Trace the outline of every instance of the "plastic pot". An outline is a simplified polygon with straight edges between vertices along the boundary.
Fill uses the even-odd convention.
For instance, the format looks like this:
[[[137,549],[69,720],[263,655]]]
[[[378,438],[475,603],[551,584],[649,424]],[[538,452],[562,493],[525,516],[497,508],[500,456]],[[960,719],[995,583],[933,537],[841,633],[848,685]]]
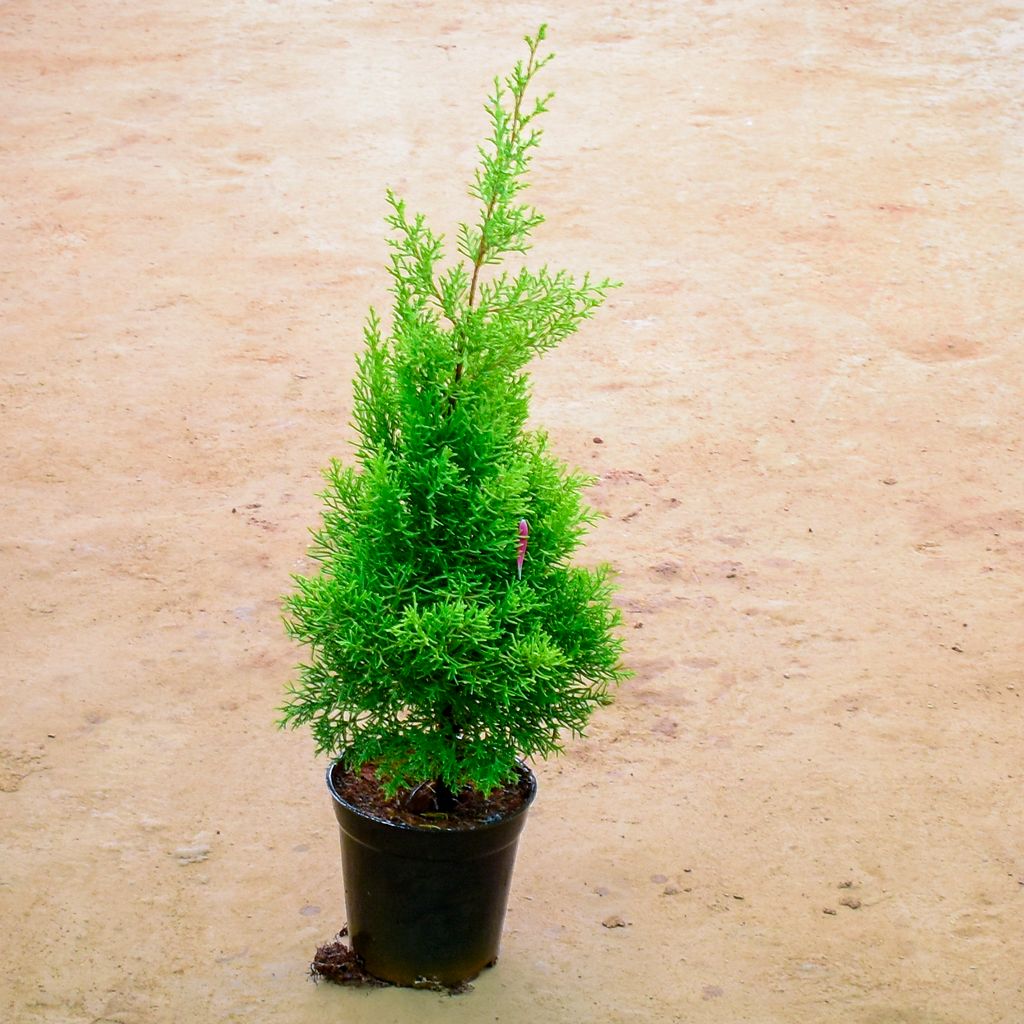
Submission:
[[[333,783],[334,763],[327,770],[327,782],[340,830],[346,903],[350,941],[370,974],[398,985],[438,984],[450,987],[469,980],[496,961],[511,882],[518,839],[537,789],[534,775],[522,764],[517,769],[529,782],[529,794],[522,808],[507,817],[461,830],[446,830],[386,821],[370,816],[341,798]]]

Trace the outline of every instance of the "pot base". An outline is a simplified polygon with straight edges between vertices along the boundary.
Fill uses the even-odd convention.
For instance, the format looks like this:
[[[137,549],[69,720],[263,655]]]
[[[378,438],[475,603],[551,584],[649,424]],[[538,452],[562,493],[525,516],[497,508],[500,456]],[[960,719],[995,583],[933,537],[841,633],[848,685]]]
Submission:
[[[347,925],[335,940],[318,947],[310,968],[310,973],[316,982],[323,981],[342,986],[368,988],[396,987],[394,983],[377,977],[369,973],[358,954],[340,939],[347,934]],[[438,991],[451,995],[463,994],[472,990],[474,977],[452,986],[447,986],[435,981],[424,980],[409,987]],[[484,969],[492,967],[497,961],[491,961]]]

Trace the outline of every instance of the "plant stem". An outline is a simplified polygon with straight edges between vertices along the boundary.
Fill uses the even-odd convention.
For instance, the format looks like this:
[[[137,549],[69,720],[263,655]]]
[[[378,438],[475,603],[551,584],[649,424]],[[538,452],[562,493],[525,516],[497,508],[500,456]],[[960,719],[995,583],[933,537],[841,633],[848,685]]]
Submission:
[[[438,777],[434,783],[434,799],[436,810],[441,813],[448,814],[454,811],[457,804],[457,799],[455,795],[445,783],[442,778]]]
[[[438,811],[445,813],[453,811],[457,801],[455,795],[440,776],[434,780],[434,789],[435,805]],[[451,729],[454,740],[454,747],[456,760],[460,759],[459,741],[463,735],[463,731],[456,720],[454,710],[451,704],[447,704],[442,712],[442,722]]]
[[[493,215],[498,198],[496,191],[490,198],[481,225],[481,236],[477,254],[474,262],[468,298],[467,308],[470,312],[474,306],[480,271],[485,262],[487,253],[486,238],[487,227]],[[514,93],[515,99],[512,116],[512,126],[509,141],[509,151],[514,150],[522,127],[521,118],[521,103],[527,87],[535,71],[534,63],[541,36],[531,44],[522,90]],[[463,364],[460,358],[455,369],[455,383],[460,382],[463,372]],[[453,395],[452,404],[456,401]]]

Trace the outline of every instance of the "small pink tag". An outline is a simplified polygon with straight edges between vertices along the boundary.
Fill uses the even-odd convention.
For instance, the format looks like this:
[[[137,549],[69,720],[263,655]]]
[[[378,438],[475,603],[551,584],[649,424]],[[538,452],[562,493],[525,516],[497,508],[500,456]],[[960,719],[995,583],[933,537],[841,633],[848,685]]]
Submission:
[[[528,545],[529,530],[529,526],[526,519],[521,519],[519,525],[519,536],[517,566],[517,575],[520,580],[522,577],[522,570]]]

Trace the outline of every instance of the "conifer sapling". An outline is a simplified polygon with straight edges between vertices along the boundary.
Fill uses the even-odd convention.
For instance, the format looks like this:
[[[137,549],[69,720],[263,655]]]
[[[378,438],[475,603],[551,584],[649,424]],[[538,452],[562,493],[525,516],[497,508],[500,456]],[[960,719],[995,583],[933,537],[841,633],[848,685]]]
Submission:
[[[295,591],[285,599],[287,631],[310,650],[283,708],[282,725],[310,724],[318,751],[343,756],[350,770],[371,764],[388,794],[431,782],[440,795],[471,787],[486,792],[515,778],[515,760],[559,752],[564,734],[580,735],[595,706],[610,703],[609,688],[624,678],[609,569],[576,567],[569,562],[596,516],[580,499],[589,479],[570,470],[552,453],[545,433],[527,426],[529,390],[526,364],[570,335],[604,300],[613,283],[551,270],[497,269],[509,254],[525,253],[543,216],[519,200],[551,95],[526,99],[534,78],[552,57],[539,55],[545,27],[526,39],[529,57],[495,85],[485,107],[492,127],[469,191],[480,207],[476,221],[459,226],[456,248],[462,260],[443,268],[442,239],[388,190],[392,313],[388,326],[370,310],[353,386],[355,465],[332,461],[326,472],[322,525],[314,534],[315,575],[294,577]]]

